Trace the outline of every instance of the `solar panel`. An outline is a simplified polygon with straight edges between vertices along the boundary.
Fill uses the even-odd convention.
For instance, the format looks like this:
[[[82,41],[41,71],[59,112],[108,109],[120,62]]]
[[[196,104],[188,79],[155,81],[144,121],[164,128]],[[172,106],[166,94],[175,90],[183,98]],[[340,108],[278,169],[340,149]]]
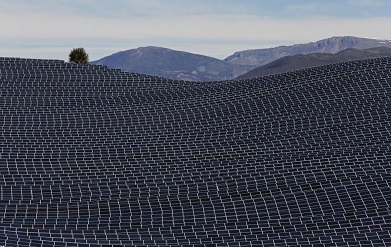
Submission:
[[[0,155],[0,246],[298,246],[391,246],[390,105],[391,57],[345,62],[252,79],[209,82],[179,81],[110,69],[104,66],[76,64],[55,60],[0,58],[0,122],[1,130]]]

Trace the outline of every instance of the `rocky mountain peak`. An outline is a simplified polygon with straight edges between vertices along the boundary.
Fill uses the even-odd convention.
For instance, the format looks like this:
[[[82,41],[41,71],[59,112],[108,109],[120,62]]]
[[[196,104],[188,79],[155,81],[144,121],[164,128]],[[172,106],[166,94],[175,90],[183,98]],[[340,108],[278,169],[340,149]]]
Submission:
[[[366,49],[383,46],[391,48],[391,42],[389,41],[365,38],[361,38],[350,36],[335,36],[330,38],[304,44],[298,44],[290,46],[278,46],[280,47],[262,49],[248,50],[237,52],[225,59],[225,61],[236,64],[244,65],[261,66],[286,56],[291,56],[300,54],[323,53],[328,53],[335,54],[349,48]]]

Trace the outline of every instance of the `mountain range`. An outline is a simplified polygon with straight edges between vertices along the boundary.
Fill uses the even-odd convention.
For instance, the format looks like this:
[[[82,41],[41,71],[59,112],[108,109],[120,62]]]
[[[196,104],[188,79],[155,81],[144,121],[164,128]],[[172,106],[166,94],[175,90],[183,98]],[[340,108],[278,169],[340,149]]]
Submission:
[[[94,64],[105,65],[110,68],[116,68],[124,71],[131,72],[154,75],[171,79],[200,81],[209,81],[231,79],[243,74],[254,68],[254,66],[244,65],[239,65],[207,56],[195,54],[158,47],[148,46],[119,52],[101,59],[92,63]]]
[[[306,66],[311,66],[313,61],[321,61],[321,64],[328,64],[340,59],[330,55],[349,49],[354,48],[353,55],[341,54],[344,56],[352,57],[363,58],[367,55],[372,58],[374,51],[368,51],[358,55],[357,49],[362,50],[377,47],[386,47],[391,48],[391,41],[345,36],[343,37],[333,37],[305,44],[299,44],[288,46],[282,46],[271,48],[240,51],[222,60],[202,55],[159,47],[150,46],[122,51],[90,63],[104,65],[110,68],[116,68],[125,71],[153,75],[180,80],[205,81],[211,81],[232,79],[244,75],[248,72],[284,57],[299,55],[296,59],[302,60],[300,63]],[[292,62],[280,61],[281,65],[285,64],[291,64],[289,68],[297,70],[297,66],[293,66]],[[272,70],[269,66],[268,73],[279,73],[280,70]],[[310,57],[302,57],[308,54],[317,54]],[[328,55],[322,56],[318,53],[329,53]],[[254,75],[250,74],[245,77]],[[273,66],[280,67],[275,64]]]
[[[349,48],[340,52],[335,54],[329,53],[313,53],[305,55],[301,54],[292,56],[287,56],[283,57],[265,65],[256,68],[238,77],[237,79],[241,79],[257,77],[280,73],[317,66],[333,63],[337,63],[342,62],[367,58],[383,57],[387,56],[391,56],[391,48],[383,47],[374,47],[376,48],[364,49],[362,50],[353,48]]]

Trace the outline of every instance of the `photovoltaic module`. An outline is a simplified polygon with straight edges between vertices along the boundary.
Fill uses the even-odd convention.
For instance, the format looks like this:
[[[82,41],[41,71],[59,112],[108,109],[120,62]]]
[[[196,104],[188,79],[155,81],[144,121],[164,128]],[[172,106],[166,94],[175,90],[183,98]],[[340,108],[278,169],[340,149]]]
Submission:
[[[52,60],[0,58],[0,246],[86,246],[321,246],[391,246],[391,100],[391,58],[386,57],[333,64],[258,78],[215,82],[176,81],[152,76],[124,72],[97,65],[84,65]]]

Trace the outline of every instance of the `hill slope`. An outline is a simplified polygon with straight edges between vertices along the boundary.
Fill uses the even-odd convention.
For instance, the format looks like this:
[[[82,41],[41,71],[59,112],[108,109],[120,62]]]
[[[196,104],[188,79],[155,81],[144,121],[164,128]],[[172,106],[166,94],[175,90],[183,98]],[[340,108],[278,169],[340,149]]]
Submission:
[[[320,53],[330,53],[334,54],[349,48],[364,49],[379,47],[387,47],[391,48],[391,41],[346,36],[344,37],[334,37],[318,41],[305,44],[300,44],[289,46],[282,46],[273,48],[261,49],[248,50],[237,52],[225,59],[228,62],[239,65],[249,65],[258,67],[269,63],[283,57],[301,54]]]
[[[363,50],[353,49],[348,49],[343,51],[336,54],[326,53],[316,53],[304,55],[287,56],[276,60],[268,64],[259,67],[250,71],[245,74],[238,77],[237,79],[242,79],[247,78],[258,77],[273,74],[282,73],[295,70],[300,69],[334,63],[342,62],[352,60],[370,58],[391,56],[391,48],[381,47],[367,49]]]
[[[149,46],[151,47],[142,47],[125,51],[119,52],[90,63],[92,64],[103,65],[113,68],[123,69],[123,71],[134,72],[153,75],[172,79],[198,81],[210,81],[232,79],[255,67],[249,66],[245,66],[233,64],[215,58],[179,51],[163,48]]]
[[[109,69],[103,66],[66,63],[62,61],[0,58],[0,216],[0,246],[15,247],[92,247],[113,246],[186,247],[323,246],[391,246],[391,166],[391,142],[390,103],[391,57],[376,59],[357,60],[253,79],[203,83],[172,80]]]

